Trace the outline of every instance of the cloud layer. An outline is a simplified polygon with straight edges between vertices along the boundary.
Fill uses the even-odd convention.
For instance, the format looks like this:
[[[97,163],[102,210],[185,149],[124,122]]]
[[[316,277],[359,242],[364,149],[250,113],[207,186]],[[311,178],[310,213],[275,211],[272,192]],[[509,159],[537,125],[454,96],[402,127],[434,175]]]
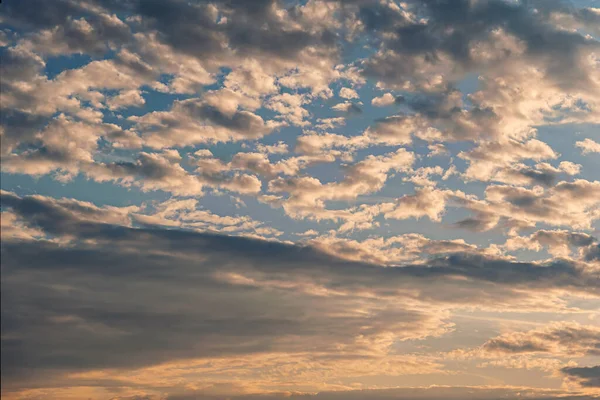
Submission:
[[[600,135],[600,10],[592,0],[351,0],[75,1],[7,0],[0,7],[2,282],[2,396],[11,399],[243,399],[256,398],[589,399],[598,397],[600,278]]]

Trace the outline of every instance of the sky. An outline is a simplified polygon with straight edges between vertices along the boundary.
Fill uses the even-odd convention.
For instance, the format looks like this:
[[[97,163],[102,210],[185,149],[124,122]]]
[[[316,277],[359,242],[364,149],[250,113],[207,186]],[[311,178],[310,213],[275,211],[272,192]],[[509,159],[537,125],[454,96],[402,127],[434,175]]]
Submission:
[[[600,0],[52,0],[4,0],[0,5],[1,265],[1,395],[6,400],[399,400],[600,399]]]

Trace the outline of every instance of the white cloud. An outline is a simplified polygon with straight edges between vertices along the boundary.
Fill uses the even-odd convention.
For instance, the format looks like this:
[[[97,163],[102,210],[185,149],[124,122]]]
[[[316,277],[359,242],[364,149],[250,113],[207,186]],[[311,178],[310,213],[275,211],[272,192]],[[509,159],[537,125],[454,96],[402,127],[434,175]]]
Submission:
[[[384,95],[372,99],[371,104],[378,107],[383,107],[391,105],[395,103],[395,97],[390,93],[385,93]]]
[[[359,97],[358,93],[353,89],[345,87],[344,87],[340,89],[339,95],[341,98],[348,99],[358,99]]]
[[[600,153],[600,143],[598,143],[588,138],[587,138],[582,141],[577,141],[576,143],[576,147],[580,148],[583,154],[596,153]]]

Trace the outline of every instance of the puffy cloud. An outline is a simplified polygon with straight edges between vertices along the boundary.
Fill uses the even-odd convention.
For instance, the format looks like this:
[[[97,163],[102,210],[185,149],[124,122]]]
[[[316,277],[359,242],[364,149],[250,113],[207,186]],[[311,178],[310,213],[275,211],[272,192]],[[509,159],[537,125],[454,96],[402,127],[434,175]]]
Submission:
[[[464,175],[470,179],[488,180],[492,178],[496,172],[503,167],[507,167],[523,159],[531,159],[538,161],[549,159],[553,159],[558,156],[547,144],[536,139],[532,139],[525,142],[520,142],[513,140],[502,142],[489,142],[481,144],[471,151],[459,154],[459,157],[467,160],[470,164]]]
[[[256,148],[259,152],[263,153],[272,154],[286,154],[288,151],[288,145],[282,141],[280,141],[275,144],[271,145],[258,144]]]
[[[321,118],[317,119],[318,123],[315,127],[316,128],[322,130],[334,129],[336,126],[341,125],[341,126],[345,125],[346,119],[343,117],[335,117],[331,118]]]
[[[359,97],[358,93],[353,89],[345,87],[344,87],[340,89],[339,95],[341,98],[348,99],[358,99]]]
[[[6,96],[3,100],[5,107],[29,113],[50,116],[58,111],[69,112],[80,118],[90,120],[97,120],[101,118],[101,114],[88,107],[82,107],[82,101],[88,98],[92,89],[131,90],[136,89],[145,84],[151,85],[160,73],[143,60],[138,55],[122,48],[113,59],[93,61],[77,69],[65,70],[51,80],[42,75],[31,76],[18,85],[13,79],[12,84],[6,92]]]
[[[597,41],[574,30],[566,31],[550,23],[553,12],[560,12],[581,20],[591,12],[561,7],[561,2],[536,2],[535,7],[528,7],[523,3],[499,1],[461,3],[457,4],[429,2],[423,3],[409,1],[400,6],[370,4],[361,8],[359,16],[365,30],[379,33],[383,39],[376,54],[364,62],[364,73],[380,80],[379,87],[400,90],[439,99],[437,108],[415,106],[412,94],[407,97],[406,105],[414,109],[415,114],[400,114],[382,121],[370,129],[373,134],[385,137],[392,143],[406,144],[411,142],[411,135],[432,141],[472,140],[476,142],[507,142],[511,140],[525,142],[535,135],[535,126],[579,122],[598,123],[598,96]],[[486,156],[493,158],[495,153],[483,149],[484,156],[467,173],[473,178],[482,179],[492,174],[495,162],[482,162]],[[469,73],[478,75],[478,86],[465,97],[451,89]],[[468,98],[468,104],[461,101]]]
[[[43,130],[28,138],[23,136],[19,139],[30,147],[17,152],[13,152],[5,156],[2,161],[2,169],[9,172],[16,172],[37,175],[47,174],[54,171],[58,171],[69,176],[77,175],[82,168],[93,163],[95,154],[98,146],[97,142],[102,136],[109,137],[116,134],[118,135],[121,130],[118,126],[110,124],[101,124],[81,122],[70,119],[62,113],[46,125]]]
[[[430,152],[427,157],[430,157],[439,156],[448,154],[448,152],[446,148],[443,144],[438,143],[434,144],[428,145],[428,150],[429,148]]]
[[[576,146],[581,149],[581,150],[583,154],[596,153],[600,153],[600,144],[588,138],[587,138],[582,141],[580,141],[576,142]]]
[[[371,104],[378,107],[383,107],[391,105],[395,103],[396,102],[396,98],[390,93],[385,93],[384,95],[372,99]]]
[[[369,139],[364,136],[347,136],[329,133],[325,133],[319,134],[312,131],[308,131],[296,138],[296,151],[305,154],[312,154],[331,153],[339,155],[341,151],[347,151],[352,152],[358,149],[368,147],[370,143]]]
[[[24,0],[3,6],[0,53],[2,171],[12,192],[2,192],[2,398],[95,399],[278,398],[474,398],[586,399],[594,396],[598,332],[596,328],[600,245],[592,232],[600,215],[600,190],[586,159],[575,153],[570,161],[559,158],[574,123],[590,131],[599,124],[598,9],[558,1],[311,0],[300,2],[272,0],[158,1],[58,0],[50,8],[39,0]],[[372,391],[368,388],[439,383],[490,385],[513,384],[558,385],[563,378],[564,391],[520,388],[431,388]],[[23,193],[79,193],[95,203]],[[574,143],[584,155],[597,151],[592,137]],[[567,316],[577,322],[531,327],[532,320],[565,320]],[[111,184],[138,189],[126,200],[123,189],[105,190]],[[364,110],[358,91],[376,94]],[[458,227],[492,232],[464,237]],[[544,261],[517,262],[537,256],[520,250],[537,251]],[[118,208],[105,203],[114,193],[117,204],[137,204]],[[550,129],[562,133],[544,142]],[[517,375],[500,368],[521,368]]]
[[[76,53],[84,53],[96,56],[102,56],[106,51],[124,44],[131,40],[131,32],[129,26],[118,18],[117,16],[103,13],[98,10],[93,11],[88,8],[92,13],[89,17],[76,19],[72,18],[66,19],[64,23],[41,31],[26,39],[25,44],[36,52],[45,55],[56,55]]]
[[[147,145],[155,148],[190,145],[199,143],[235,141],[249,139],[258,139],[270,133],[279,124],[271,122],[266,122],[259,116],[248,111],[235,111],[230,113],[199,99],[190,99],[188,100],[176,101],[170,111],[155,111],[139,117],[130,117],[142,134]]]
[[[145,100],[142,96],[140,90],[128,90],[122,92],[117,95],[112,97],[107,100],[107,106],[111,109],[116,110],[114,109],[124,108],[132,106],[140,106],[145,104]]]
[[[237,3],[223,3],[193,5],[174,0],[161,4],[139,4],[135,11],[141,15],[143,23],[160,32],[164,41],[177,50],[199,57],[221,57],[234,51],[239,52],[240,56],[255,57],[266,63],[271,57],[279,61],[300,61],[304,51],[319,46],[329,49],[333,48],[333,42],[329,40],[327,27],[314,22],[309,17],[298,21],[293,13],[270,1],[262,2],[253,6],[247,6]],[[270,32],[267,36],[260,26],[267,26]],[[218,13],[222,13],[221,17],[217,19]],[[309,26],[314,29],[305,29]]]
[[[381,189],[387,180],[389,171],[406,171],[413,165],[415,155],[402,148],[395,152],[380,156],[371,155],[357,163],[347,167],[344,179],[339,182],[323,184],[317,179],[312,177],[297,177],[286,179],[278,178],[269,182],[269,191],[276,193],[288,193],[288,197],[283,203],[284,210],[293,217],[302,217],[311,216],[316,219],[327,218],[335,218],[335,212],[327,216],[320,212],[325,210],[325,202],[337,200],[351,200],[360,195],[372,193]]]
[[[311,239],[308,243],[323,252],[344,259],[361,262],[374,263],[390,266],[407,265],[405,264],[422,262],[424,254],[431,256],[440,256],[457,253],[483,254],[491,257],[499,256],[498,250],[493,248],[481,249],[460,239],[452,240],[432,240],[418,234],[407,234],[399,236],[393,236],[385,239],[380,237],[360,241],[332,236],[322,236]]]
[[[153,206],[153,212],[138,213],[132,214],[131,218],[137,224],[150,227],[152,226],[175,227],[204,232],[218,232],[224,234],[238,235],[263,239],[267,236],[280,236],[283,232],[273,228],[266,227],[262,222],[254,220],[247,216],[221,216],[213,213],[207,210],[198,209],[198,201],[194,199],[171,199]]]
[[[283,93],[270,97],[266,105],[267,108],[277,112],[285,119],[295,125],[303,126],[309,124],[305,119],[309,115],[308,111],[301,107],[302,105],[308,102],[306,96],[295,94]]]
[[[396,97],[395,102],[407,106],[410,112],[404,112],[378,120],[364,133],[390,144],[403,144],[412,143],[412,136],[429,142],[474,140],[482,137],[482,132],[486,131],[488,136],[496,136],[498,117],[490,107],[483,107],[476,103],[473,107],[465,107],[463,96],[458,90],[448,90],[441,93],[421,95],[414,95],[406,98],[402,96]]]
[[[549,13],[559,1],[539,7],[547,12],[535,12],[525,4],[499,1],[451,4],[446,2],[431,2],[419,3],[408,1],[403,8],[384,5],[369,4],[361,10],[360,18],[366,29],[379,30],[388,33],[377,55],[367,62],[366,73],[379,79],[389,86],[411,88],[415,87],[425,90],[444,90],[448,82],[458,78],[457,71],[463,72],[487,67],[493,69],[502,68],[521,57],[531,62],[548,62],[547,57],[563,52],[567,56],[549,62],[546,73],[548,78],[557,80],[563,85],[577,86],[576,73],[571,75],[561,67],[578,61],[578,53],[594,47],[594,42],[586,40],[579,34],[558,29],[547,21]],[[417,14],[426,15],[427,19],[418,19]],[[440,76],[438,83],[433,79]]]
[[[571,255],[572,248],[583,248],[591,245],[597,240],[593,237],[584,233],[571,232],[563,230],[556,230],[552,231],[544,230],[540,230],[527,237],[513,236],[508,239],[504,246],[508,250],[526,249],[530,250],[539,251],[543,248],[547,248],[549,253],[554,256],[567,257]]]
[[[529,189],[518,187],[498,185],[488,186],[485,191],[485,200],[479,200],[466,196],[455,196],[454,200],[476,213],[476,217],[458,222],[459,226],[486,230],[495,227],[502,218],[515,228],[527,226],[534,226],[539,223],[543,223],[556,226],[567,226],[577,229],[588,229],[594,221],[600,218],[599,208],[600,204],[600,182],[579,179],[572,182],[563,181],[546,190],[539,186]]]
[[[343,112],[350,114],[358,114],[362,113],[362,110],[359,105],[348,101],[341,103],[339,103],[331,107],[333,110]]]
[[[498,170],[491,178],[492,180],[509,184],[518,185],[541,185],[549,187],[555,184],[561,174],[572,175],[576,175],[580,173],[581,169],[581,165],[566,161],[562,161],[557,168],[547,163],[538,163],[533,168],[520,163],[511,165]]]
[[[255,97],[267,94],[272,94],[278,92],[274,77],[266,72],[259,63],[255,60],[250,59],[245,61],[237,68],[228,74],[225,79],[224,86],[233,90],[237,90],[249,96]]]
[[[190,157],[190,163],[197,167],[196,172],[206,178],[216,178],[217,175],[227,173],[233,171],[250,171],[269,178],[273,178],[281,175],[296,176],[302,170],[316,164],[323,163],[327,163],[335,161],[335,157],[327,154],[321,154],[305,155],[283,158],[276,162],[271,162],[269,155],[264,153],[269,151],[276,154],[283,151],[287,152],[287,146],[269,146],[266,148],[258,146],[264,152],[240,152],[234,155],[230,162],[226,163],[219,159],[214,157],[212,153],[207,149],[203,149],[196,152]]]
[[[429,188],[424,188],[419,190],[413,195],[406,195],[399,198],[393,208],[385,213],[384,216],[387,219],[395,219],[402,220],[402,219],[427,217],[434,221],[440,221],[442,215],[445,210],[446,200],[451,193],[446,191],[442,191]]]
[[[179,163],[183,160],[176,150],[166,150],[160,153],[151,153],[141,152],[135,161],[122,161],[107,163],[95,163],[86,167],[86,174],[98,182],[113,181],[126,186],[135,185],[146,191],[160,190],[183,196],[202,195],[204,187],[220,188],[244,194],[259,193],[261,188],[261,182],[254,175],[240,174],[232,174],[226,165],[196,161],[198,168],[192,173],[183,168]]]
[[[229,165],[232,169],[238,169],[249,170],[264,176],[273,178],[273,177],[281,175],[295,176],[301,170],[317,163],[325,163],[334,161],[335,158],[324,155],[310,155],[294,157],[284,159],[272,164],[265,154],[257,153],[246,153],[240,152],[233,157]]]
[[[442,176],[446,176],[446,174],[440,165],[433,167],[422,167],[417,169],[413,171],[412,175],[404,178],[405,181],[409,181],[413,183],[418,186],[435,186],[438,184],[429,177],[437,175]],[[449,172],[452,173],[452,171]]]

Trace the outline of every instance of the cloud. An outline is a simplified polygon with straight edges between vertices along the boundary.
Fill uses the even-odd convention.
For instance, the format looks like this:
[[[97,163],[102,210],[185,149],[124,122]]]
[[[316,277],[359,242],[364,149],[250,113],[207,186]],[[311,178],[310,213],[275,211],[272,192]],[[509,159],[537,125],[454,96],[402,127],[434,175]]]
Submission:
[[[368,138],[364,136],[352,136],[350,137],[342,135],[329,133],[319,133],[312,131],[308,131],[296,138],[296,151],[300,153],[309,154],[321,154],[326,153],[336,155],[341,155],[343,151],[353,152],[358,149],[364,148],[369,146],[370,142]]]
[[[278,125],[266,122],[259,116],[249,111],[236,111],[229,113],[216,106],[207,103],[199,99],[190,99],[188,100],[176,101],[170,111],[157,111],[138,117],[130,117],[136,124],[137,129],[141,131],[147,145],[156,148],[191,145],[192,144],[212,142],[224,142],[248,139],[258,139],[270,133]]]
[[[582,154],[596,153],[600,153],[600,144],[588,138],[587,138],[582,141],[578,141],[575,143],[576,147],[581,148]]]
[[[499,252],[494,248],[481,249],[460,239],[452,240],[432,240],[418,234],[406,234],[399,236],[393,236],[388,238],[374,237],[361,241],[338,237],[334,235],[317,237],[312,239],[307,243],[325,253],[347,260],[370,263],[375,263],[388,266],[399,266],[422,262],[425,254],[428,257],[438,257],[458,253],[487,255],[492,258],[499,256]],[[344,233],[344,226],[338,230]]]
[[[600,366],[594,366],[590,367],[571,367],[563,368],[562,371],[569,379],[577,382],[580,386],[585,387],[600,387]]]
[[[440,221],[445,208],[445,202],[449,193],[429,188],[424,188],[419,190],[413,195],[406,195],[398,199],[396,204],[393,209],[385,212],[384,217],[387,219],[402,219],[427,217],[435,221]]]
[[[42,230],[47,237],[66,238],[64,245],[45,240],[3,240],[3,321],[2,362],[3,386],[16,390],[32,378],[71,386],[85,378],[85,371],[137,370],[187,360],[238,360],[244,366],[256,368],[261,357],[271,354],[290,354],[312,364],[305,384],[331,368],[343,374],[353,370],[400,374],[434,371],[436,362],[407,364],[410,359],[390,351],[394,342],[441,335],[451,328],[446,319],[453,307],[512,310],[563,308],[555,296],[566,291],[572,295],[597,296],[599,283],[595,273],[573,262],[561,261],[540,265],[465,253],[471,246],[460,242],[430,242],[420,237],[407,237],[398,242],[412,251],[451,252],[446,256],[437,256],[424,263],[394,268],[345,261],[306,247],[255,240],[182,231],[127,227],[134,209],[103,208],[67,199],[59,201],[40,196],[22,197],[3,192],[2,211],[10,211],[28,228]],[[244,222],[191,210],[192,203],[166,202],[156,214],[169,219],[176,215],[190,225],[199,220],[231,227]],[[251,374],[248,382],[280,382],[282,376],[267,374],[259,381]]]
[[[507,250],[528,249],[528,250],[539,251],[543,248],[547,248],[549,253],[556,257],[570,257],[572,248],[584,248],[593,244],[597,239],[585,233],[573,232],[562,230],[556,230],[552,231],[544,230],[540,230],[527,237],[514,236],[509,238],[504,245]]]
[[[301,107],[304,104],[308,103],[308,99],[304,96],[296,94],[283,93],[274,96],[269,99],[266,105],[267,108],[277,112],[284,118],[294,125],[303,126],[309,124],[305,120],[309,115],[308,111]]]
[[[520,142],[513,140],[505,142],[491,142],[483,143],[471,151],[459,154],[459,157],[467,160],[470,164],[465,173],[466,177],[470,179],[489,180],[503,167],[513,165],[517,162],[523,159],[531,159],[538,161],[549,159],[555,159],[558,155],[546,144],[536,139],[532,139],[525,142]],[[528,177],[533,180],[545,180],[542,176],[543,172],[539,173],[535,171],[517,171],[523,176]]]
[[[255,396],[242,396],[232,397],[232,400],[270,399],[277,400],[289,399],[294,400],[339,400],[343,399],[356,400],[374,399],[379,400],[406,400],[410,399],[429,400],[455,399],[474,400],[508,399],[522,397],[534,400],[549,400],[553,399],[576,400],[593,400],[596,396],[588,395],[568,394],[559,390],[541,390],[522,388],[489,388],[432,386],[428,388],[403,388],[372,390],[363,390],[328,392],[323,392],[312,395],[283,394],[279,396],[275,395]],[[169,400],[212,400],[216,397],[191,394],[184,395],[170,397]]]
[[[141,92],[137,90],[127,90],[129,91],[124,91],[113,97],[107,100],[107,104],[109,108],[115,110],[115,109],[124,108],[132,106],[140,106],[145,104],[145,99],[141,96]]]
[[[549,187],[555,184],[561,174],[568,175],[576,175],[580,173],[581,169],[581,165],[566,161],[562,161],[558,167],[554,167],[548,163],[539,163],[532,167],[527,166],[523,164],[514,164],[510,166],[499,169],[491,178],[492,180],[509,184],[529,186],[530,185],[540,185]]]
[[[149,227],[162,227],[181,228],[203,232],[219,233],[233,235],[238,235],[263,239],[269,236],[273,237],[280,236],[283,232],[268,226],[247,216],[224,216],[218,215],[206,210],[199,209],[198,201],[194,199],[171,199],[161,203],[154,204],[152,212],[145,211],[144,213],[138,212],[131,215],[132,221],[137,225]]]
[[[6,155],[3,159],[2,169],[13,173],[18,172],[33,175],[47,174],[54,171],[58,171],[73,176],[77,175],[82,168],[93,163],[95,153],[98,147],[97,143],[101,136],[109,137],[122,130],[118,126],[111,124],[78,122],[61,114],[46,124],[43,130],[36,135],[30,137],[29,148]]]
[[[362,113],[362,109],[357,104],[347,101],[346,102],[340,103],[333,106],[331,108],[336,111],[344,112],[350,114],[358,114]]]
[[[327,218],[326,213],[321,213],[325,208],[325,202],[336,200],[349,200],[354,199],[360,195],[372,193],[381,189],[387,180],[389,171],[407,171],[414,162],[414,155],[401,147],[395,152],[380,156],[371,155],[359,162],[347,168],[344,179],[339,182],[324,184],[312,177],[295,177],[287,179],[279,178],[269,181],[269,191],[276,193],[288,193],[288,197],[283,203],[284,210],[291,216],[300,217],[312,216],[318,219]]]
[[[599,9],[558,0],[428,0],[186,1],[56,0],[50,9],[42,0],[23,0],[4,5],[0,30],[1,140],[3,186],[16,192],[2,191],[2,396],[11,399],[100,399],[272,398],[587,399],[597,394],[596,371],[600,246],[594,230],[600,217],[600,186],[588,161],[599,145],[590,138],[566,140],[578,126],[591,133],[600,122]],[[480,387],[368,389],[433,383]],[[526,384],[559,387],[562,379],[564,391],[488,385]],[[572,142],[579,153],[564,150]]]
[[[557,29],[546,21],[548,13],[534,12],[524,4],[499,1],[478,3],[463,2],[456,4],[428,1],[424,3],[408,2],[403,8],[398,7],[370,4],[363,7],[360,16],[365,28],[398,33],[385,38],[377,55],[367,62],[366,73],[389,85],[417,87],[427,90],[442,89],[446,87],[444,80],[452,80],[456,70],[467,71],[485,66],[500,67],[520,56],[535,62],[562,51],[566,53],[566,58],[549,63],[547,73],[550,78],[563,79],[563,85],[579,85],[570,74],[559,68],[577,59],[577,52],[593,44],[576,33]],[[439,75],[441,79],[436,85],[430,79]],[[427,15],[428,19],[424,21],[417,18],[418,14]],[[543,7],[551,11],[557,1]],[[503,40],[497,38],[500,30]],[[404,62],[398,62],[402,57]]]
[[[485,352],[503,354],[547,353],[569,357],[583,356],[588,355],[592,356],[600,354],[600,329],[596,326],[583,326],[578,324],[566,323],[556,323],[545,328],[522,332],[508,333],[498,337],[489,340],[481,347]]]
[[[259,144],[257,146],[257,150],[262,153],[273,154],[286,154],[288,151],[288,145],[282,141],[280,141],[275,144],[271,145],[267,145]]]
[[[340,89],[339,95],[341,98],[348,99],[358,99],[359,97],[358,93],[353,89],[345,87],[344,87]]]
[[[193,173],[181,167],[182,158],[176,150],[164,150],[163,152],[155,153],[140,152],[135,161],[121,161],[106,163],[94,163],[86,167],[85,171],[88,176],[99,182],[113,181],[124,186],[138,186],[144,191],[153,191],[160,190],[182,196],[201,196],[205,188],[219,188],[245,194],[256,193],[260,192],[262,183],[253,175],[232,173],[228,166],[218,162],[206,163],[203,159],[195,160],[190,158],[189,163],[197,167]]]
[[[373,98],[371,102],[372,104],[373,105],[379,107],[383,107],[391,105],[395,103],[396,102],[396,98],[390,93],[385,93],[385,94],[379,97]]]
[[[485,191],[485,200],[476,200],[471,197],[454,196],[454,200],[476,214],[474,218],[459,221],[458,226],[487,230],[497,226],[501,219],[506,220],[508,225],[518,229],[527,226],[534,226],[541,223],[557,226],[566,226],[576,229],[586,229],[590,227],[592,222],[600,217],[598,212],[600,189],[600,182],[579,179],[572,182],[563,181],[546,190],[539,186],[529,189],[518,187],[502,185],[489,185]]]
[[[49,29],[45,29],[31,36],[25,41],[26,45],[38,53],[46,55],[53,55],[79,53],[84,53],[99,57],[112,48],[125,44],[131,39],[131,32],[128,26],[115,15],[106,14],[96,10],[89,17],[76,19],[69,18],[63,23]]]
[[[1,191],[2,207],[12,210],[12,215],[10,219],[15,220],[18,216],[22,224],[36,227],[45,233],[56,233],[60,236],[81,233],[80,231],[86,228],[86,224],[113,224],[121,226],[130,226],[131,222],[129,214],[140,210],[138,206],[123,207],[99,207],[88,202],[84,202],[72,199],[57,199],[36,195],[22,198],[11,192]]]

